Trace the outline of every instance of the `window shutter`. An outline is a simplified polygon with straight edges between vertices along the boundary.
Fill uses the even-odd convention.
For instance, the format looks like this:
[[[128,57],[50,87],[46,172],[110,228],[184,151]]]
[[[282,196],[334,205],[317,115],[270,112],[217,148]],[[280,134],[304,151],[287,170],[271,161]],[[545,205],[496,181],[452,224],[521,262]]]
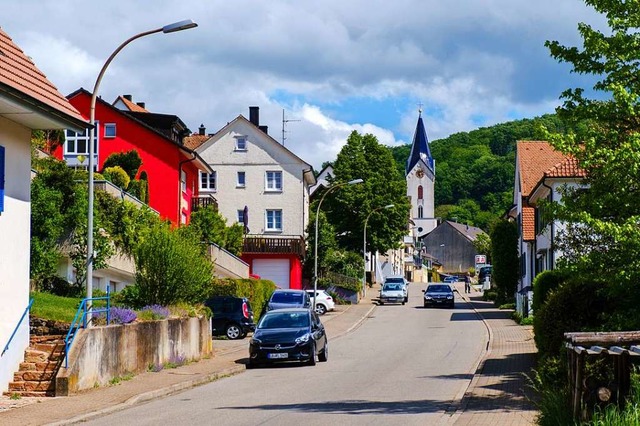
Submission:
[[[4,205],[5,173],[5,148],[2,146],[0,146],[0,215],[4,210]]]

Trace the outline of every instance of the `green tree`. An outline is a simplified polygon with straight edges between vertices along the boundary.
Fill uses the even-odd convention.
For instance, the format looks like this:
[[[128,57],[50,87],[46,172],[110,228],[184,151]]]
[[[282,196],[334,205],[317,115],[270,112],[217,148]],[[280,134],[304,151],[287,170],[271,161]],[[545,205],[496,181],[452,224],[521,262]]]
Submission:
[[[475,240],[473,241],[473,245],[476,250],[478,254],[482,254],[486,255],[488,264],[491,264],[491,237],[487,234],[479,234]]]
[[[136,178],[138,171],[142,164],[142,160],[139,154],[136,150],[131,150],[126,152],[114,153],[108,156],[103,165],[103,171],[110,167],[119,166],[124,170],[132,181]]]
[[[340,247],[357,253],[362,251],[364,224],[366,218],[373,210],[394,203],[394,208],[378,210],[369,217],[367,233],[368,251],[384,251],[396,247],[406,233],[407,219],[410,207],[406,194],[406,182],[403,175],[398,172],[390,150],[379,143],[374,135],[369,134],[361,135],[354,130],[334,163],[334,176],[331,184],[347,182],[356,179],[363,179],[364,183],[353,185],[346,185],[327,196],[322,206],[330,223],[335,227],[336,237]]]
[[[496,286],[498,297],[500,302],[512,299],[515,293],[519,276],[518,235],[517,225],[513,222],[502,220],[495,223],[490,235],[491,245],[492,275],[492,279]]]

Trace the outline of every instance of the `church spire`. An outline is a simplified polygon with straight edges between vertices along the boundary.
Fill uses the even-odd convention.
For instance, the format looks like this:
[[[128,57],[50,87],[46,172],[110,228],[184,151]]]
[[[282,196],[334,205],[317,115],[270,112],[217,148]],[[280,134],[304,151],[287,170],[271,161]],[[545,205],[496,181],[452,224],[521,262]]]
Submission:
[[[434,161],[431,155],[428,141],[421,114],[422,114],[422,105],[419,106],[419,115],[410,153],[407,163],[405,174],[408,174],[419,161],[421,160],[435,173]]]

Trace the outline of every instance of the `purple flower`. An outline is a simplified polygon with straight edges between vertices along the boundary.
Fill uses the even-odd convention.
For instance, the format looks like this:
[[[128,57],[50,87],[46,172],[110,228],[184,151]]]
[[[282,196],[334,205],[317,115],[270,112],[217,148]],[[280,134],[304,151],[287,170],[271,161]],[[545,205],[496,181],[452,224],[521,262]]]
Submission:
[[[132,322],[136,320],[137,316],[133,310],[125,308],[114,307],[110,309],[110,319],[111,323],[116,324],[127,324]]]
[[[143,307],[140,312],[141,316],[149,318],[153,320],[158,320],[168,318],[170,314],[169,309],[160,305],[151,305]]]

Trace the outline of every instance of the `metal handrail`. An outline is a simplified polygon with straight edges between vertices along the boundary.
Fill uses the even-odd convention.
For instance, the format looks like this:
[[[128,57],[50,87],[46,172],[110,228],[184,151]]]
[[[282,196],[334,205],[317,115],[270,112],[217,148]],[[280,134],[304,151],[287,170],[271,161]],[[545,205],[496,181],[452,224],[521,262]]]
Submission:
[[[0,356],[0,357],[3,356],[8,349],[11,342],[20,326],[26,315],[29,311],[34,301],[33,297],[32,300],[31,298],[27,307],[23,313],[18,323],[12,333]]]
[[[106,312],[106,317],[107,325],[110,325],[110,295],[109,286],[107,286],[107,295],[99,297],[86,298],[82,300],[74,318],[70,326],[70,328],[64,340],[65,346],[65,368],[68,368],[68,358],[69,350],[75,338],[77,330],[80,328],[87,328],[87,313],[92,312],[90,314]],[[107,304],[106,308],[95,308],[89,305],[89,310],[88,307],[88,302],[96,301],[98,300],[106,300]]]

